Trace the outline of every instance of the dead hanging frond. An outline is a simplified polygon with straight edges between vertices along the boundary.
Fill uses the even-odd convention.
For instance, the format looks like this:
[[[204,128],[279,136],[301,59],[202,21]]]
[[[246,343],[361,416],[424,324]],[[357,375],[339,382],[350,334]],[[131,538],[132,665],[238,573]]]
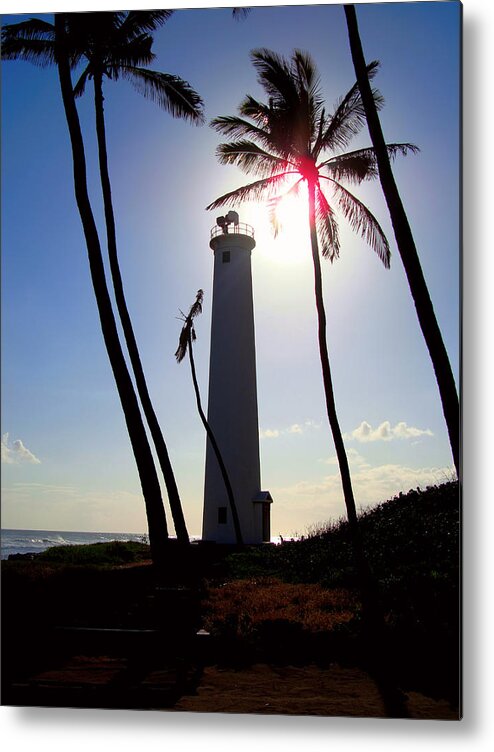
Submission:
[[[297,195],[302,181],[301,179],[294,183],[286,193],[270,198],[267,202],[269,220],[273,233],[274,238],[276,238],[282,229],[282,224],[278,213],[279,207],[283,200],[292,195]]]
[[[180,363],[184,358],[187,353],[188,346],[190,341],[196,341],[196,336],[193,321],[196,317],[202,313],[202,305],[204,296],[204,292],[201,288],[196,295],[196,299],[189,311],[188,315],[185,315],[180,309],[180,318],[184,323],[180,334],[178,347],[175,353],[177,363]]]

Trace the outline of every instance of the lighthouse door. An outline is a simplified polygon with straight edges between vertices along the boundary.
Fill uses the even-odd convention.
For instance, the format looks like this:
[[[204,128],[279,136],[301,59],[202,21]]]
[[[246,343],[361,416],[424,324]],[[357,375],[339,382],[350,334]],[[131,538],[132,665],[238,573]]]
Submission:
[[[270,530],[270,503],[262,503],[262,538],[263,542],[269,542],[271,537]]]

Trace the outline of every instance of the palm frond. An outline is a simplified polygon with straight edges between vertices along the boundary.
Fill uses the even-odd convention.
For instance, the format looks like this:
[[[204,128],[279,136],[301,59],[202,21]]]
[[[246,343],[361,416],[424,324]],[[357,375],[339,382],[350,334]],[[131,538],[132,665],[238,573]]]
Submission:
[[[384,233],[378,221],[366,206],[351,193],[339,183],[328,178],[332,184],[334,195],[340,209],[354,231],[360,234],[377,254],[386,268],[390,267],[390,250],[388,242]]]
[[[191,87],[189,83],[177,76],[141,68],[127,67],[123,66],[121,72],[122,76],[130,81],[139,93],[155,102],[174,117],[182,118],[197,124],[204,123],[203,101],[197,92]]]
[[[249,173],[253,172],[261,176],[265,177],[273,175],[276,171],[285,170],[289,167],[287,160],[272,154],[264,150],[256,144],[247,140],[241,140],[222,144],[217,147],[216,154],[221,164],[232,164],[241,168],[244,172]]]
[[[292,59],[297,81],[299,93],[299,97],[306,95],[310,102],[310,108],[311,114],[314,119],[318,119],[323,102],[322,96],[320,92],[320,77],[315,64],[311,56],[307,53],[297,49],[293,53]]]
[[[20,59],[34,64],[40,67],[46,67],[56,63],[56,56],[55,47],[53,43],[49,41],[38,39],[27,39],[20,38],[2,41],[2,58],[5,60],[15,60]]]
[[[210,126],[219,133],[231,138],[238,138],[249,137],[262,143],[267,147],[271,147],[271,140],[269,132],[262,128],[242,118],[235,116],[220,116],[210,120]]]
[[[196,299],[189,310],[189,313],[185,318],[182,313],[182,316],[184,323],[180,334],[178,347],[175,356],[179,364],[182,361],[187,352],[189,342],[189,338],[194,342],[196,338],[195,330],[193,324],[193,319],[202,313],[202,306],[204,295],[203,289],[199,289],[196,295]]]
[[[244,201],[268,199],[276,192],[285,181],[288,175],[294,174],[290,172],[284,172],[279,174],[259,180],[222,195],[205,208],[208,210],[219,208],[227,204],[236,205]]]
[[[323,149],[334,150],[340,148],[344,148],[354,136],[358,134],[365,123],[365,113],[358,84],[356,82],[343,98],[338,103],[333,115],[329,117],[327,127],[316,145],[315,152],[316,157]],[[367,73],[370,81],[376,75],[379,65],[379,61],[373,61],[367,67]],[[378,109],[382,107],[383,99],[377,90],[373,90],[374,100]]]
[[[202,289],[199,289],[197,292],[195,301],[191,307],[189,313],[189,317],[192,319],[196,317],[202,313],[202,306],[204,297],[204,293]]]
[[[55,37],[55,24],[39,18],[31,17],[31,18],[18,24],[14,25],[15,26],[26,35],[39,35],[44,34],[48,37]]]
[[[106,69],[110,78],[118,79],[121,68],[125,67],[129,68],[133,67],[137,68],[149,65],[155,60],[155,56],[152,50],[153,38],[147,34],[142,34],[131,40],[124,39],[120,41],[112,39],[110,44],[102,50],[97,48],[95,56],[90,49],[86,54],[89,59],[93,58],[97,65],[101,61]]]
[[[333,157],[319,164],[318,169],[326,169],[330,177],[338,181],[345,179],[352,183],[361,183],[363,180],[376,178],[378,174],[377,160],[374,148],[366,148]],[[416,154],[419,150],[418,146],[408,143],[386,144],[388,155],[392,160],[398,155],[406,156],[409,153]]]
[[[236,7],[232,9],[232,15],[233,19],[238,21],[241,20],[245,19],[252,9],[248,7]]]
[[[340,245],[339,238],[338,225],[334,213],[327,200],[320,186],[316,190],[316,203],[315,207],[316,213],[316,223],[318,238],[322,256],[328,259],[332,262],[339,257]]]
[[[275,239],[281,230],[282,226],[278,213],[278,208],[281,202],[289,196],[298,194],[299,188],[302,180],[300,179],[284,194],[273,197],[268,200],[268,215]]]
[[[83,71],[74,87],[74,95],[76,98],[80,97],[84,93],[86,84],[90,74],[91,69],[89,64]]]
[[[296,102],[298,97],[298,93],[294,78],[289,64],[284,57],[266,48],[261,48],[251,51],[251,59],[258,75],[258,81],[263,87],[266,92],[273,100],[274,105],[284,105]]]
[[[215,130],[231,138],[239,138],[246,137],[260,144],[275,157],[290,162],[288,157],[292,149],[292,143],[287,144],[286,141],[292,141],[288,127],[283,127],[286,118],[281,118],[278,124],[271,113],[265,124],[261,127],[242,118],[234,116],[222,116],[213,119],[210,124]]]
[[[189,339],[189,331],[190,327],[185,323],[183,327],[179,336],[179,342],[178,347],[175,353],[175,358],[179,364],[184,358],[187,352]]]
[[[388,156],[393,160],[397,155],[407,156],[410,151],[412,154],[416,154],[420,152],[420,148],[414,144],[408,143],[396,143],[392,144],[387,144],[386,147],[388,152]]]
[[[376,177],[378,173],[377,168],[377,164],[373,150],[364,149],[330,158],[324,162],[318,165],[318,169],[325,169],[331,178],[337,181],[345,180],[351,183],[360,184],[364,179]]]
[[[159,27],[166,23],[170,17],[175,12],[172,10],[153,10],[143,11],[135,10],[128,12],[120,27],[121,31],[126,37],[130,38],[134,35],[138,35],[144,32],[150,32],[154,31]]]
[[[114,42],[116,30],[118,26],[119,18],[122,14],[110,12],[97,11],[95,12],[80,12],[64,14],[64,23],[66,34],[66,42],[69,49],[77,50],[79,54],[85,56],[90,63],[97,57],[99,61],[103,59],[110,45]]]
[[[55,30],[53,25],[40,19],[32,18],[19,23],[7,25],[2,28],[1,35],[1,51],[3,59],[8,60],[21,59],[42,67],[56,63]]]
[[[38,18],[32,18],[15,24],[5,25],[2,29],[2,43],[8,39],[21,37],[25,39],[39,39],[41,38],[55,40],[55,29],[53,24]]]
[[[239,110],[240,114],[246,117],[250,117],[252,119],[259,125],[265,125],[268,120],[270,112],[269,106],[263,103],[258,101],[250,95],[246,95],[246,96],[239,106]]]

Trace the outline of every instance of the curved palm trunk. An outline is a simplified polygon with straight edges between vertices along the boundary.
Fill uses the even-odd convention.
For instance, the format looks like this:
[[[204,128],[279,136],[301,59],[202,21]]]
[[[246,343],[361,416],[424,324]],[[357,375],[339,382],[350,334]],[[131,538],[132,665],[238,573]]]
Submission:
[[[168,537],[166,518],[158,479],[134,390],[121,348],[106,281],[100,243],[88,195],[84,147],[80,125],[74,98],[68,57],[64,47],[64,23],[62,14],[55,14],[55,25],[57,36],[57,63],[63,103],[69,131],[73,160],[73,170],[75,194],[86,242],[91,275],[103,336],[114,376],[135,458],[145,501],[151,550],[154,563],[161,566],[165,560]]]
[[[365,63],[354,6],[345,4],[345,9],[352,57],[357,79],[365,110],[369,133],[375,150],[382,189],[387,203],[397,244],[407,277],[420,325],[432,362],[440,394],[456,471],[459,479],[460,457],[460,444],[459,403],[456,387],[450,363],[424,277],[411,230],[392,171],[379,118],[372,94]]]
[[[189,331],[188,348],[192,377],[196,399],[197,406],[200,417],[216,456],[225,485],[230,505],[237,543],[239,546],[243,546],[243,541],[238,513],[234,497],[233,491],[225,465],[213,432],[207,420],[202,407],[194,360],[193,356],[191,331]]]
[[[150,398],[136,340],[126,302],[120,270],[117,251],[115,223],[108,166],[102,86],[102,73],[94,75],[96,126],[98,144],[100,172],[103,196],[110,267],[116,302],[142,407],[150,430],[164,478],[177,537],[180,542],[188,544],[190,542],[175,477],[163,435]]]

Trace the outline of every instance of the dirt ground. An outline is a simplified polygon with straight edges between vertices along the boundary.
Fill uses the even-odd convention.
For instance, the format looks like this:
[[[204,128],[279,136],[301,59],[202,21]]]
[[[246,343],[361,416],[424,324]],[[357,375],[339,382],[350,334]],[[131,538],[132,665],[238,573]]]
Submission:
[[[177,711],[200,712],[302,715],[385,718],[386,714],[380,694],[373,680],[363,670],[332,665],[327,669],[321,669],[316,666],[295,667],[291,666],[276,667],[265,664],[259,664],[239,671],[206,666],[195,695],[184,695],[172,709]],[[416,692],[408,692],[407,708],[411,719],[458,720],[458,713],[452,709],[446,701],[432,699]]]
[[[324,669],[314,666],[277,666],[266,664],[257,664],[238,670],[207,665],[178,699],[174,691],[176,670],[153,670],[140,677],[140,687],[164,691],[164,700],[147,707],[169,711],[211,713],[256,714],[270,714],[308,716],[388,718],[379,690],[371,677],[361,669],[333,664]],[[62,705],[87,707],[86,702],[98,688],[118,691],[127,668],[125,660],[106,656],[89,657],[75,656],[60,668],[43,671],[26,682],[33,683],[44,691],[33,704],[44,704],[55,688],[61,695]],[[424,720],[458,720],[458,714],[446,700],[437,700],[416,692],[406,692],[408,718]],[[73,692],[74,688],[87,691],[78,700],[69,693],[65,698],[64,688]],[[167,696],[167,688],[172,692]]]

